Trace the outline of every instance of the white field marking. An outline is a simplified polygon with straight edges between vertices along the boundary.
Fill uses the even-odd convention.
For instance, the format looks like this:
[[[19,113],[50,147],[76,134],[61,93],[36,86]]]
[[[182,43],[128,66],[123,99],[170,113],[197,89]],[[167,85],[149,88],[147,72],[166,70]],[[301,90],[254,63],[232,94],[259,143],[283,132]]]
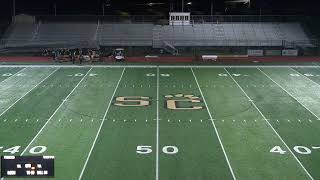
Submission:
[[[275,81],[267,74],[259,68],[258,69],[259,71],[267,77],[278,86],[289,95],[293,98],[307,110],[319,120],[320,120],[320,118],[313,112],[295,97],[285,89],[278,83]]]
[[[86,168],[88,162],[90,158],[92,152],[95,146],[96,142],[98,138],[103,125],[105,121],[101,121],[101,123],[96,135],[95,139],[94,139],[93,143],[89,152],[86,160],[83,167],[79,177],[78,180],[82,180],[81,179]],[[104,119],[106,119],[107,114],[111,105],[113,99],[117,90],[122,79],[124,73],[126,69],[127,68],[124,68],[118,81],[111,98],[110,99],[110,100],[104,115],[103,118]]]
[[[64,104],[64,100],[55,111],[50,117],[40,130],[38,132],[36,135],[27,146],[21,154],[22,156],[25,153],[30,146],[40,134],[43,130],[53,117],[58,111],[62,106]],[[82,77],[82,78],[74,88],[67,96],[65,99],[66,99],[71,95],[84,79],[89,73],[92,69],[91,67],[90,71],[89,69],[85,76]],[[3,180],[4,180],[4,178],[0,179]]]
[[[211,113],[209,109],[205,98],[199,84],[196,76],[192,68],[190,68],[195,80],[202,97],[206,107],[208,113],[214,129],[218,139],[224,155],[228,165],[229,169],[234,180],[236,180],[236,178],[233,171],[232,167],[230,163],[227,155],[225,151],[224,147],[220,138],[220,136],[215,124],[212,117]]]
[[[292,70],[299,74],[306,79],[307,79],[312,82],[315,86],[315,87],[319,87],[320,85],[320,84],[311,79],[307,76],[306,76],[303,74],[292,68],[291,67]]]
[[[18,102],[28,94],[42,83],[47,79],[60,68],[57,68],[41,81],[32,88],[18,99],[6,109],[0,114],[0,117],[5,113]]]
[[[270,127],[282,142],[286,147],[290,153],[291,153],[294,158],[299,164],[301,167],[305,172],[311,180],[315,180],[314,179],[311,175],[306,169],[300,161],[296,156],[291,150],[284,140],[282,138],[274,128],[269,121],[261,111],[252,100],[251,102],[252,104],[255,108],[260,114]],[[227,69],[224,70],[229,74],[229,75],[231,78],[237,85],[241,90],[245,96],[249,99],[251,98],[248,95],[236,80],[232,77]]]
[[[22,156],[25,153],[30,146],[36,139],[41,133],[43,130],[51,120],[53,117],[58,111],[62,106],[64,103],[63,101],[54,112],[49,118],[43,126],[38,132],[36,135],[27,146],[21,154]],[[89,73],[92,69],[92,67],[86,74],[86,75],[82,77],[82,78],[69,94],[67,96],[65,99],[69,98],[71,95],[76,89],[84,79]]]
[[[0,67],[30,67],[37,68],[46,67],[50,67],[77,68],[92,68],[90,67],[99,68],[158,68],[207,68],[257,68],[261,67],[266,68],[320,68],[320,66],[312,65],[183,65],[133,65],[85,65],[81,66],[73,65],[0,65]]]
[[[157,67],[157,113],[156,111],[157,115],[157,120],[156,137],[156,180],[159,180],[159,67]]]
[[[14,76],[20,73],[26,69],[28,67],[26,67],[22,69],[17,72],[9,77],[0,82],[0,84],[9,80],[13,77],[16,77]],[[2,67],[1,65],[0,67]]]

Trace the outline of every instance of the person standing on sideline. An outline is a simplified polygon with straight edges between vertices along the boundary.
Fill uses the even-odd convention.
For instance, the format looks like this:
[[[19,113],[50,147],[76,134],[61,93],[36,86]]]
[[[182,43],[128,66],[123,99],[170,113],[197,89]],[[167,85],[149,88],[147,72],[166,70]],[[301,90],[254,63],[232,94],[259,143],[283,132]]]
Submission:
[[[76,53],[76,49],[72,49],[71,51],[71,55],[72,63],[75,64]]]
[[[81,66],[83,59],[82,49],[81,51],[81,49],[79,51],[80,57],[79,60]]]

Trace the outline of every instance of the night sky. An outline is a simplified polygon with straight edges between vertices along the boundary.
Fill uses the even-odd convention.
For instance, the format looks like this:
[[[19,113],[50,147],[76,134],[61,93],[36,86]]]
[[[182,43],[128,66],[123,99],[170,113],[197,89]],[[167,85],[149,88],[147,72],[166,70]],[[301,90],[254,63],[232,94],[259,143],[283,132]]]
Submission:
[[[126,14],[131,15],[135,14],[162,15],[167,15],[170,7],[175,11],[181,11],[181,0],[16,0],[16,8],[17,14],[23,13],[28,14],[54,14],[54,5],[56,2],[57,10],[57,14],[90,14],[95,15],[102,14],[102,7],[103,1],[111,6],[105,6],[105,10],[106,14],[113,15]],[[224,0],[185,0],[186,3],[192,1],[192,6],[186,5],[184,10],[190,11],[194,14],[210,14],[210,5],[212,1],[214,2],[213,14],[259,14],[261,8],[263,13],[264,14],[319,14],[320,0],[303,0],[305,1],[297,0],[251,0],[252,6],[250,10],[239,5],[239,7],[234,9],[226,7],[224,3]],[[0,0],[1,4],[0,8],[1,18],[8,16],[12,13],[12,0]],[[152,7],[141,5],[141,4],[150,2],[165,3],[162,5],[156,5]]]

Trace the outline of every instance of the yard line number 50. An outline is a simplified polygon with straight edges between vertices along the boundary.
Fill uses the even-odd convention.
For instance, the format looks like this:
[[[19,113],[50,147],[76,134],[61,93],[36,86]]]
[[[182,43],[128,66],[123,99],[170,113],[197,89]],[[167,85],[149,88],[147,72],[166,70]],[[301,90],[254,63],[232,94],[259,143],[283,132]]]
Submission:
[[[177,154],[179,150],[178,149],[176,146],[163,146],[162,148],[162,152],[166,154],[172,155]],[[136,153],[139,154],[148,154],[152,153],[152,146],[137,146]]]

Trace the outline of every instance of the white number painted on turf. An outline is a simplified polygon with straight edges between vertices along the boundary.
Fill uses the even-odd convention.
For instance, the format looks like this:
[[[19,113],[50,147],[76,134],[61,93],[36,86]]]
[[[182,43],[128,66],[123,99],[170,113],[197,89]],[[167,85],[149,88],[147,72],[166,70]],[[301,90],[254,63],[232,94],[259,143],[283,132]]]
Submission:
[[[178,148],[175,146],[164,146],[162,149],[163,152],[167,154],[171,154],[169,155],[174,154],[178,153]]]
[[[152,146],[137,146],[137,148],[136,152],[139,154],[148,154],[152,152],[152,148],[151,150]]]
[[[229,75],[225,73],[221,73],[217,75],[220,77],[228,77]],[[232,76],[237,77],[243,76],[247,76],[249,75],[237,74],[231,74]]]
[[[15,76],[25,76],[27,75],[23,73],[19,73]]]
[[[290,76],[296,77],[300,77],[300,74],[290,74]]]
[[[157,75],[153,73],[149,73],[145,75],[148,77],[154,77]],[[170,74],[160,74],[161,77],[170,77]]]
[[[304,73],[306,74],[301,74],[308,77],[320,76],[320,75],[317,75],[309,73]],[[290,74],[290,76],[296,77],[300,77],[302,75],[298,74]]]
[[[270,151],[271,153],[275,153],[284,154],[287,152],[283,150],[282,150],[280,146],[277,146],[273,147]]]
[[[313,77],[315,75],[311,74],[303,74],[308,77]]]
[[[90,75],[89,73],[89,77],[93,77],[98,75],[99,74],[95,74],[91,73]]]
[[[145,75],[148,77],[155,77],[156,75],[157,74],[149,73]]]
[[[34,154],[40,154],[46,151],[47,149],[47,147],[45,146],[36,146],[32,148],[29,151],[29,153]],[[2,152],[7,153],[14,154],[19,153],[21,146],[15,146],[11,147],[2,151]],[[0,149],[2,149],[5,147],[1,146],[0,145]]]
[[[4,153],[8,153],[13,154],[18,153],[21,146],[16,146],[3,150]]]
[[[293,148],[297,153],[305,155],[310,154],[311,154],[311,150],[308,148],[304,146],[296,146]]]
[[[14,75],[10,73],[6,73],[1,75],[4,77],[6,77]]]
[[[227,74],[221,73],[219,74],[218,75],[218,76],[223,77],[227,77],[229,75]]]
[[[81,77],[85,75],[82,73],[75,73],[77,74],[66,75],[69,77]]]
[[[312,153],[312,150],[310,148],[303,146],[294,146],[293,149],[296,153],[303,155],[307,155]],[[276,146],[274,147],[269,151],[272,153],[286,154],[288,152],[283,150],[282,149],[280,146]],[[312,147],[312,149],[317,149],[313,147]]]
[[[152,153],[152,146],[137,146],[136,152],[139,154],[148,154]],[[163,153],[171,155],[174,154],[178,153],[178,148],[175,146],[164,146],[162,149],[162,151]]]
[[[80,73],[78,73],[73,76],[77,77],[81,77],[85,75],[81,73]]]
[[[46,151],[47,149],[47,147],[45,146],[36,146],[32,148],[28,151],[32,154],[40,154]]]

